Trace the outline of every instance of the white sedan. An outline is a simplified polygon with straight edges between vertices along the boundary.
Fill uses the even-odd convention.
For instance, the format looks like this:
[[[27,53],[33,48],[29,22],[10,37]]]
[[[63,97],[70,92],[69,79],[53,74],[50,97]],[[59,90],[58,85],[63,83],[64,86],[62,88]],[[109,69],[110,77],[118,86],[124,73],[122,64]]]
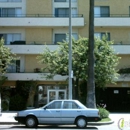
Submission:
[[[91,109],[86,107],[81,103],[77,100],[54,100],[52,101],[43,107],[35,109],[26,110],[20,111],[16,114],[18,115],[14,117],[17,122],[18,120],[18,122],[26,125],[27,127],[32,128],[37,127],[38,124],[49,125],[71,125],[75,124],[77,127],[82,128],[86,127],[87,126],[87,122],[95,122],[101,120],[100,116],[99,111],[98,109]]]

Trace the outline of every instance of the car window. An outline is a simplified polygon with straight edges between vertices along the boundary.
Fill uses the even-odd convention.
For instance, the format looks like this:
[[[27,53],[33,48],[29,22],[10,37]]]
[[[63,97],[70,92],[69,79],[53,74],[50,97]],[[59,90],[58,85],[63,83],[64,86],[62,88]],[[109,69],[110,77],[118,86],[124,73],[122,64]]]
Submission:
[[[47,106],[47,109],[60,109],[61,107],[61,105],[62,101],[56,101],[52,103]]]
[[[75,102],[71,101],[64,101],[63,108],[64,109],[79,109],[79,107]]]

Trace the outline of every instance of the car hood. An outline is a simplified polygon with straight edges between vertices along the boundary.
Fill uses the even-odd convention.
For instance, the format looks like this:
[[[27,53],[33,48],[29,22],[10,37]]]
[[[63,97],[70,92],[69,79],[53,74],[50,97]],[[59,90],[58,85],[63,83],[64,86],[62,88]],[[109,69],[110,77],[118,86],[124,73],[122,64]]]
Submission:
[[[19,111],[17,114],[18,116],[22,116],[33,115],[37,115],[37,117],[40,113],[42,109],[40,108],[36,108],[38,109],[32,109]]]

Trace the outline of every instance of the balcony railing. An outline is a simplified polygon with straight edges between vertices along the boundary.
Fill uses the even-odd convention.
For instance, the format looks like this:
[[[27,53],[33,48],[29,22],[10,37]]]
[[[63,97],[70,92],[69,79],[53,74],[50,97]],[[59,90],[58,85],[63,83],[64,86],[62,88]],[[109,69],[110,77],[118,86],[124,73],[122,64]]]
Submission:
[[[128,17],[126,18],[130,17],[130,14],[94,14],[94,17],[97,18],[103,18],[107,17],[105,18],[113,17],[117,18],[124,17]]]
[[[60,17],[64,18],[69,17],[69,14],[1,14],[0,18],[1,17],[5,17],[3,18],[8,17],[19,17],[17,18],[21,17],[19,18],[24,17],[32,17],[32,18],[36,17],[39,18],[37,17],[42,18],[42,17],[49,18],[57,18],[55,17],[60,18]],[[83,14],[72,14],[72,18],[84,17],[83,16]]]
[[[0,2],[22,2],[22,0],[0,0]]]
[[[55,45],[59,44],[55,41],[26,41],[22,40],[16,41],[9,41],[5,40],[5,45]],[[122,40],[118,41],[113,40],[113,45],[130,45],[130,41],[120,41]]]
[[[6,41],[5,39],[5,45],[57,45],[57,42],[53,41],[25,41],[21,40],[17,41]]]

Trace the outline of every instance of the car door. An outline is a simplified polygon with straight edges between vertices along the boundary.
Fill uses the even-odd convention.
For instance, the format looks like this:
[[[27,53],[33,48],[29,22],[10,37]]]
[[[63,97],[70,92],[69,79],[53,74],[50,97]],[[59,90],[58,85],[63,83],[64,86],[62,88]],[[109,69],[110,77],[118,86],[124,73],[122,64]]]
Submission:
[[[41,112],[39,118],[39,123],[46,124],[60,124],[61,122],[61,107],[62,101],[53,101],[53,102],[45,107]]]
[[[69,124],[73,124],[75,120],[76,117],[80,115],[82,115],[82,110],[81,112],[82,108],[81,110],[78,105],[73,101],[65,101],[63,102],[62,117],[62,123]]]

